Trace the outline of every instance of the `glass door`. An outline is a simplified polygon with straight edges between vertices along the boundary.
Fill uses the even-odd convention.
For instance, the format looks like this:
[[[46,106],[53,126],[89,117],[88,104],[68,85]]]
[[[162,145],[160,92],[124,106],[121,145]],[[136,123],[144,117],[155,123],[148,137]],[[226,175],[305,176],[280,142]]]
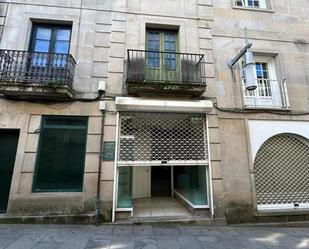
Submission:
[[[147,30],[146,45],[146,80],[159,83],[172,82],[176,82],[180,81],[179,58],[179,54],[177,54],[178,47],[177,40],[177,33],[172,31],[161,31]]]

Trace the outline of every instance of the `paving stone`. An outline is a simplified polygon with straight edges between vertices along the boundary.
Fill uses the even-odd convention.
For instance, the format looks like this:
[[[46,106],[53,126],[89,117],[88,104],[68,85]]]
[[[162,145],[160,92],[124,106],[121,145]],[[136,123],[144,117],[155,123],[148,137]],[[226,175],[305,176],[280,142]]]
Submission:
[[[189,249],[187,248],[194,249],[199,249],[203,248],[202,246],[196,238],[197,237],[191,236],[183,236],[178,238],[178,243],[180,244],[180,248],[185,249]]]
[[[83,236],[79,234],[74,234],[71,236],[69,236],[67,240],[61,245],[60,249],[84,249],[87,243],[89,238],[87,236]]]
[[[160,225],[130,225],[126,226],[110,225],[99,226],[67,225],[0,225],[0,249],[52,249],[56,248],[63,249],[152,249],[251,249],[309,249],[309,228],[247,227],[216,226],[168,225]]]
[[[202,242],[217,242],[217,238],[214,236],[198,236],[197,239],[198,240]]]
[[[85,249],[109,249],[111,244],[111,240],[99,239],[90,239],[89,241],[88,239],[87,245],[86,243]]]
[[[177,226],[171,226],[164,225],[160,226],[154,226],[152,227],[153,233],[154,235],[173,236],[179,236],[181,235],[181,231],[179,230]]]
[[[5,248],[10,249],[30,249],[34,247],[43,237],[46,234],[39,233],[34,235],[33,234],[29,235],[24,235],[20,238],[18,239],[7,247]]]
[[[11,244],[15,241],[16,241],[16,239],[8,238],[1,238],[0,236],[0,249],[4,249],[5,248]]]
[[[162,237],[157,237],[156,239],[157,245],[159,249],[179,249],[181,248],[176,238],[166,237],[160,236]]]
[[[203,234],[199,226],[179,226],[180,231],[181,229],[182,234],[187,235],[195,235],[193,236],[201,235]]]
[[[134,249],[153,249],[158,248],[157,245],[156,241],[154,240],[155,239],[147,238],[148,237],[140,239],[134,238]]]
[[[150,235],[148,236],[152,235],[152,226],[148,225],[140,225],[136,226],[137,225],[133,226],[133,234],[138,236],[141,235]]]
[[[61,247],[62,243],[40,243],[36,244],[33,248],[34,249],[57,249]]]
[[[131,226],[115,226],[113,231],[113,235],[132,235],[133,233],[133,227]]]
[[[128,237],[116,237],[116,238],[112,240],[111,244],[110,249],[134,249],[134,242],[132,238],[133,237],[126,236]]]

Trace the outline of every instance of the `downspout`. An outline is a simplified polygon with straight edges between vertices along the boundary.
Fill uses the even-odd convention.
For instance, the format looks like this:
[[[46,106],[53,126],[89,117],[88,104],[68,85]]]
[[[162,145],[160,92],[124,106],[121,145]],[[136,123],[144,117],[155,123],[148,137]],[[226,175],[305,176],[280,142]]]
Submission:
[[[104,132],[105,114],[105,108],[103,109],[100,108],[102,114],[101,117],[101,126],[100,143],[100,147],[99,160],[98,169],[97,188],[96,200],[95,215],[95,225],[97,226],[99,225],[99,221],[101,208],[100,197],[101,179],[102,160],[103,145],[104,137]],[[102,92],[100,92],[99,99],[99,106],[100,104],[100,100],[101,102],[103,98],[104,99],[105,94]]]

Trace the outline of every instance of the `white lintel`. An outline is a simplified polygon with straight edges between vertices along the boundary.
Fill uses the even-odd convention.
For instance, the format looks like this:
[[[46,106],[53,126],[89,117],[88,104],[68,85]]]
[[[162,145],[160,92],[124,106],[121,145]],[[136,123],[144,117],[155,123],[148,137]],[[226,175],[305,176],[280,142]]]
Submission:
[[[212,101],[208,100],[185,101],[173,100],[159,100],[147,98],[127,97],[117,97],[115,102],[117,111],[139,111],[162,112],[173,112],[196,113],[208,113],[212,111],[213,105]]]

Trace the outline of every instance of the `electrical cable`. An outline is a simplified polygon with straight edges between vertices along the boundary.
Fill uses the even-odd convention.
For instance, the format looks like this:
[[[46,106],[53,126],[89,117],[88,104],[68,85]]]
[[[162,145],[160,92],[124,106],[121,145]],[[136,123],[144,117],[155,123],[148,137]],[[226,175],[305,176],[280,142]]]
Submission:
[[[302,116],[309,115],[309,112],[298,112],[287,110],[278,111],[270,110],[247,110],[236,108],[220,108],[215,104],[213,105],[218,111],[231,113],[254,114],[265,113],[272,114],[286,116]]]

